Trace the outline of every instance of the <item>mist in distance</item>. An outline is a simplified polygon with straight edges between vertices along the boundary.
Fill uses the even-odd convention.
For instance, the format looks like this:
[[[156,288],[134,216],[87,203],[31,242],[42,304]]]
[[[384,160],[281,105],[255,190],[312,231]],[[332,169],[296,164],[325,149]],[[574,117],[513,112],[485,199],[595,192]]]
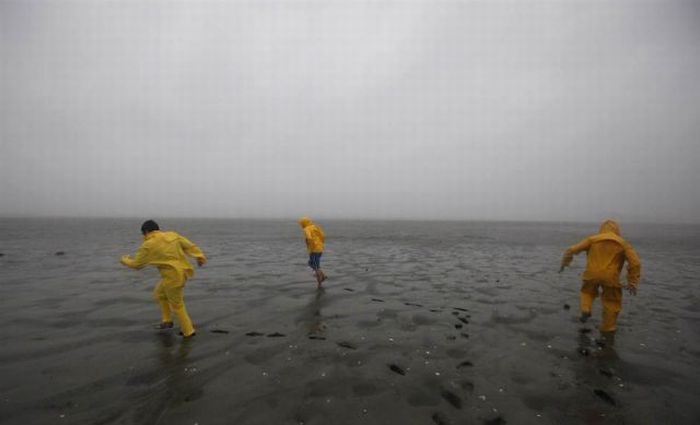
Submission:
[[[84,216],[285,218],[309,215],[314,218],[545,220],[598,221],[609,216],[624,221],[700,222],[700,83],[700,3],[689,1],[525,2],[380,1],[102,2],[6,1],[0,3],[0,216]]]

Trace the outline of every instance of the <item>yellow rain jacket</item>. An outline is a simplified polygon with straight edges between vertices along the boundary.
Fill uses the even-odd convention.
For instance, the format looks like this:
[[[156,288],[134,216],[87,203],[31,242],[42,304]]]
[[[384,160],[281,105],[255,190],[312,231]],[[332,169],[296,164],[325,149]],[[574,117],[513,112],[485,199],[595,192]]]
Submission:
[[[599,329],[604,332],[614,332],[616,328],[616,320],[622,308],[622,288],[619,281],[619,275],[626,260],[628,264],[627,281],[630,286],[636,289],[639,283],[641,266],[639,258],[631,245],[620,236],[619,226],[615,221],[607,220],[601,226],[598,234],[587,238],[566,250],[562,260],[562,268],[570,264],[574,255],[583,251],[587,251],[587,266],[582,276],[583,281],[580,292],[580,308],[583,318],[591,314],[594,299],[601,295],[602,311],[602,320]]]
[[[206,262],[206,258],[201,250],[193,243],[184,237],[174,232],[153,231],[148,233],[145,237],[144,242],[137,252],[133,259],[128,256],[123,256],[120,261],[125,266],[136,269],[140,269],[148,265],[152,265],[157,267],[162,272],[168,269],[173,269],[178,272],[181,278],[191,278],[194,274],[194,269],[187,259],[185,254],[193,257],[203,264]]]
[[[625,261],[627,261],[627,283],[635,288],[639,285],[641,267],[640,260],[632,246],[621,237],[619,225],[614,220],[608,220],[602,223],[598,234],[587,238],[577,244],[570,247],[565,251],[562,261],[562,267],[568,266],[571,262],[574,255],[583,251],[587,251],[587,267],[581,278],[585,281],[597,281],[606,286],[620,287],[619,276]]]
[[[299,221],[299,223],[303,229],[307,249],[309,253],[318,253],[323,252],[324,248],[325,235],[320,227],[312,223],[312,221],[307,217],[302,217]]]

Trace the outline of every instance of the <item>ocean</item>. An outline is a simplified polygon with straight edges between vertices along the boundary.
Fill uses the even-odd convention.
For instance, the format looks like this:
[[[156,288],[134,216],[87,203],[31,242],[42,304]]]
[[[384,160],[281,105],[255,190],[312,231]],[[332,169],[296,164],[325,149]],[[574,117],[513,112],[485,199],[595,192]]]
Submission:
[[[329,278],[318,292],[307,259],[301,231],[296,221],[159,219],[162,229],[178,231],[200,246],[210,260],[187,284],[185,301],[198,335],[183,341],[176,330],[156,331],[159,311],[150,294],[159,277],[155,269],[135,271],[119,265],[120,255],[133,254],[141,243],[139,219],[0,219],[0,313],[3,347],[0,351],[0,422],[4,424],[384,424],[700,424],[700,226],[621,223],[623,236],[635,247],[642,261],[642,279],[637,297],[625,294],[614,343],[599,340],[600,303],[596,301],[592,319],[585,325],[578,322],[578,291],[586,255],[579,255],[563,274],[557,273],[563,249],[598,231],[598,223],[448,222],[318,220],[328,238],[321,264]]]

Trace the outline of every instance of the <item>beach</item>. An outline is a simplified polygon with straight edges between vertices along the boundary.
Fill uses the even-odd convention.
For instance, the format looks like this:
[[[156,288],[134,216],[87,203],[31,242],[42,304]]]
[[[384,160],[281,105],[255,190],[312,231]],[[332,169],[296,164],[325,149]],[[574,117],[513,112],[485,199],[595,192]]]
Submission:
[[[187,282],[185,300],[198,334],[184,341],[175,330],[155,331],[160,314],[150,295],[159,277],[156,269],[134,271],[119,265],[120,255],[133,254],[141,243],[140,219],[0,219],[0,293],[3,345],[0,355],[0,423],[13,424],[478,424],[700,424],[700,225],[622,224],[623,235],[636,249],[642,261],[642,279],[637,297],[625,294],[614,343],[599,341],[600,303],[596,301],[591,321],[578,323],[578,292],[586,255],[577,255],[570,269],[557,274],[563,250],[598,230],[598,223],[449,222],[318,220],[328,239],[321,265],[329,277],[319,292],[309,268],[301,230],[294,220],[201,220],[156,218],[163,229],[180,232],[201,247],[210,261]]]

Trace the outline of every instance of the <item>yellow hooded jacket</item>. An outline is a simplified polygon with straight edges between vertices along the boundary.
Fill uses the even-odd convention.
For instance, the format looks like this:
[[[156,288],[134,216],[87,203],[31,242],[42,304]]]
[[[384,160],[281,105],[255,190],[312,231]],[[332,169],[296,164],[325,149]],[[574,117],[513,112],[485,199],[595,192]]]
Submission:
[[[321,228],[313,223],[308,217],[304,217],[299,220],[299,223],[303,229],[307,249],[309,253],[318,253],[323,252],[324,248],[325,235]]]
[[[619,225],[614,220],[608,220],[602,223],[598,234],[589,237],[567,249],[562,260],[562,267],[568,266],[571,262],[574,255],[582,251],[587,251],[587,267],[581,278],[585,281],[599,281],[608,286],[620,287],[619,276],[625,261],[627,261],[627,283],[636,288],[639,284],[641,269],[640,260],[632,246],[621,237]]]
[[[171,268],[175,270],[184,277],[188,278],[194,276],[194,269],[187,259],[185,255],[186,254],[195,258],[202,264],[206,263],[206,258],[201,250],[193,243],[184,237],[174,232],[153,231],[148,233],[144,238],[145,240],[133,259],[128,256],[122,257],[121,262],[125,266],[136,269],[140,269],[148,265],[153,265],[160,269]]]

